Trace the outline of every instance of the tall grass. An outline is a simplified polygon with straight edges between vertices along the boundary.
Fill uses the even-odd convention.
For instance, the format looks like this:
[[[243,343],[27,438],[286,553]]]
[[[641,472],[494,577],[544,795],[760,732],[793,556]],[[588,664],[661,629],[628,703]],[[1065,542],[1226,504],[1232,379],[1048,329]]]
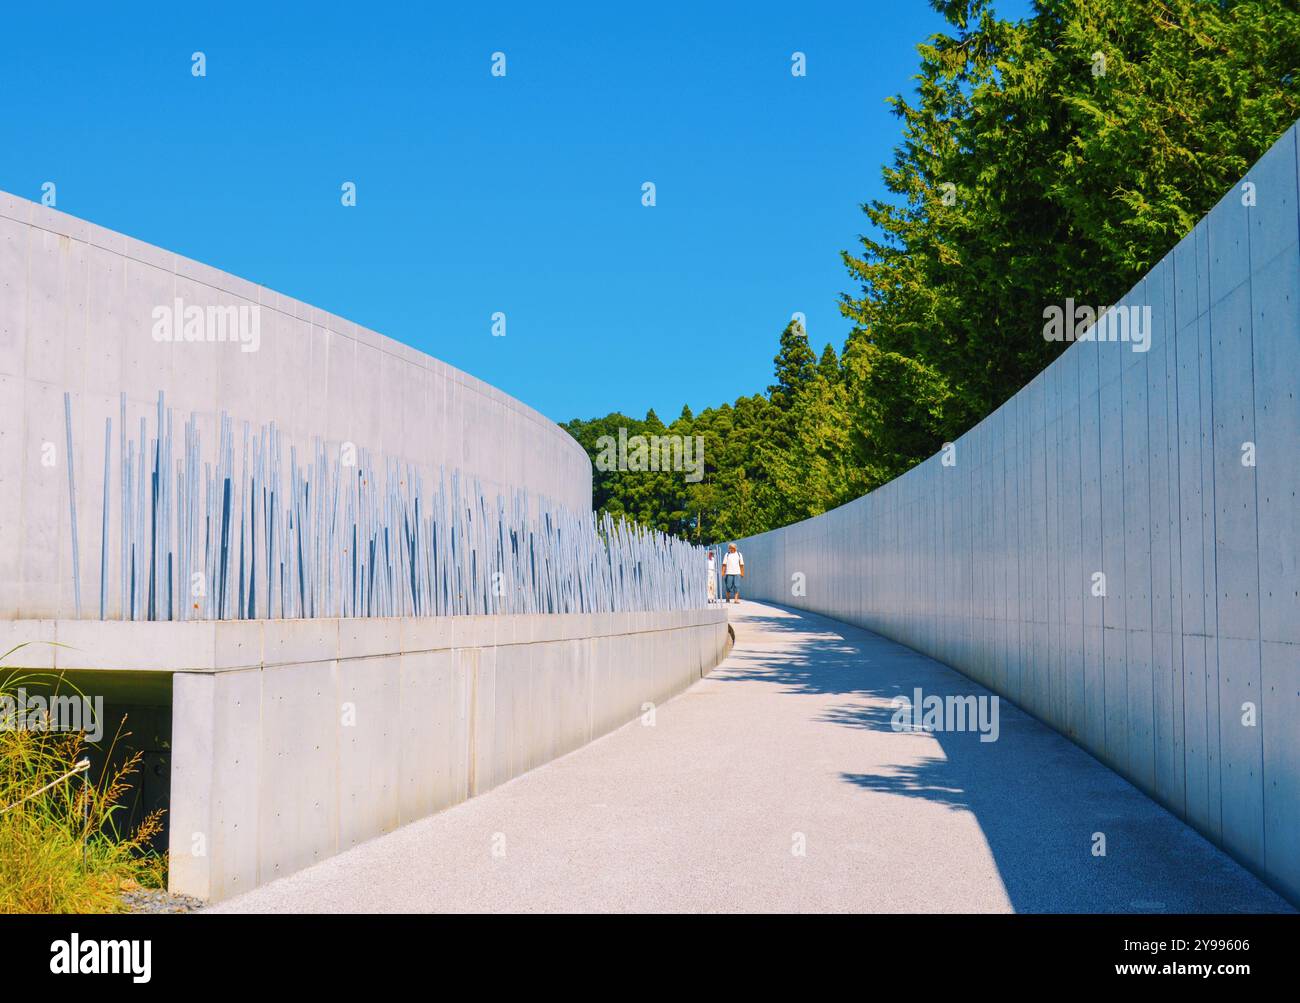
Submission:
[[[120,724],[106,752],[98,779],[90,775],[85,732],[26,731],[0,721],[0,913],[82,913],[123,911],[121,892],[137,886],[164,887],[166,880],[166,858],[146,848],[161,828],[161,812],[150,813],[131,833],[120,831],[118,820],[126,809],[120,802],[129,787],[129,779],[139,768],[141,754],[137,751],[112,768],[113,749],[127,734]],[[0,670],[0,698],[21,688],[55,689],[66,684],[59,675]],[[25,645],[20,645],[0,656],[1,664]]]

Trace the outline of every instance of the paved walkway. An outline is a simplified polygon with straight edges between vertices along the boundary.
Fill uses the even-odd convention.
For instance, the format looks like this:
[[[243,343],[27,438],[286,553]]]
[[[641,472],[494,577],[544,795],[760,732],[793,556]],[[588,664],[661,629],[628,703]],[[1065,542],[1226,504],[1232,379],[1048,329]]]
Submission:
[[[654,727],[635,723],[479,797],[218,906],[216,911],[848,911],[969,912],[1048,911],[1226,912],[1288,909],[1285,903],[1245,870],[1086,753],[1006,703],[1001,705],[999,740],[981,744],[977,734],[898,733],[890,728],[894,695],[985,693],[963,676],[902,646],[826,618],[749,602],[733,609],[737,647],[713,675],[658,709]],[[1106,857],[1091,854],[1095,832],[1106,833]]]

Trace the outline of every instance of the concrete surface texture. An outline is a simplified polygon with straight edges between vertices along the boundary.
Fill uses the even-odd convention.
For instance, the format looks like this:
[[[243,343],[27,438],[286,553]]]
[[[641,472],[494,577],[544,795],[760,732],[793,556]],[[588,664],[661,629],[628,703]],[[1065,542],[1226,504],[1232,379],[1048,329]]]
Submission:
[[[899,695],[989,694],[987,690],[931,659],[861,629],[785,608],[747,603],[731,609],[737,645],[713,674],[657,708],[652,726],[639,720],[479,797],[217,906],[216,912],[705,911],[1106,912],[1290,911],[1285,902],[1241,866],[1085,752],[1022,712],[1003,704],[998,741],[982,743],[975,733],[902,733],[891,730],[892,702]],[[1106,856],[1093,855],[1097,832],[1106,835]]]
[[[119,624],[71,622],[116,640],[116,647],[80,653],[57,649],[58,667],[126,671],[194,666],[172,676],[172,741],[170,819],[170,889],[206,900],[218,900],[301,869],[384,832],[482,793],[624,724],[698,680],[721,660],[728,644],[725,612],[717,608],[637,613]]]
[[[742,541],[746,596],[793,604],[868,628],[958,668],[1057,728],[1300,902],[1300,230],[1297,131],[1294,125],[1196,227],[1124,297],[1121,307],[1150,308],[1149,352],[1133,351],[1133,342],[1078,341],[1003,406],[945,450],[880,489],[822,516]]]
[[[113,419],[112,441],[120,436],[119,394],[127,394],[127,436],[135,436],[143,418],[152,425],[160,389],[182,420],[193,413],[204,441],[217,442],[220,411],[229,412],[241,437],[242,423],[276,423],[285,445],[311,457],[316,437],[334,452],[349,443],[414,464],[435,484],[440,465],[480,481],[491,498],[520,487],[580,513],[591,510],[591,466],[583,449],[553,422],[506,394],[419,351],[269,289],[32,202],[0,192],[0,619],[74,616],[68,474],[63,393],[72,393],[73,451],[83,589],[91,567],[98,582],[105,469],[105,419]],[[120,566],[117,534],[109,540],[108,566]],[[109,493],[116,511],[121,474],[113,467]],[[193,327],[185,315],[197,309]]]

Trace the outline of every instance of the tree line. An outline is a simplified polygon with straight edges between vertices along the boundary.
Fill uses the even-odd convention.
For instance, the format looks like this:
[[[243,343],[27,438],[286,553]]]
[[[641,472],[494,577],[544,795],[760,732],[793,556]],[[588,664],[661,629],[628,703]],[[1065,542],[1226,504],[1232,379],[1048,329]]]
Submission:
[[[1114,303],[1173,247],[1300,115],[1300,6],[1292,0],[1039,0],[1024,21],[1001,19],[989,0],[930,0],[949,26],[919,44],[915,92],[890,99],[902,136],[882,174],[889,197],[860,207],[871,225],[857,248],[840,253],[854,289],[841,295],[839,309],[852,326],[842,349],[815,354],[798,319],[784,324],[768,389],[694,414],[686,406],[668,426],[651,410],[642,420],[618,413],[564,425],[596,461],[602,434],[700,436],[704,446],[704,478],[692,484],[672,470],[595,470],[595,506],[697,541],[724,539],[760,532],[819,514],[887,482],[954,440],[1020,389],[1068,345],[1042,337],[1044,310],[1069,298],[1096,304]]]

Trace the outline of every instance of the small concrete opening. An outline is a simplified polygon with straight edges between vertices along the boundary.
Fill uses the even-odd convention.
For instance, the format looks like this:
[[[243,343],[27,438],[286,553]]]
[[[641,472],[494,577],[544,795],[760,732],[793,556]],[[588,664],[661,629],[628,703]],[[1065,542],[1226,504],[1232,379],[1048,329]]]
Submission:
[[[164,672],[78,670],[57,672],[33,670],[32,675],[39,677],[24,685],[27,693],[48,695],[55,690],[63,696],[79,695],[88,699],[97,707],[102,700],[102,737],[93,744],[87,741],[86,754],[91,763],[89,781],[98,784],[106,768],[117,769],[138,751],[142,757],[134,773],[125,778],[128,788],[117,803],[122,807],[113,814],[113,825],[120,834],[132,833],[150,812],[162,810],[162,830],[151,839],[151,848],[162,854],[168,849],[172,707],[172,675]]]

